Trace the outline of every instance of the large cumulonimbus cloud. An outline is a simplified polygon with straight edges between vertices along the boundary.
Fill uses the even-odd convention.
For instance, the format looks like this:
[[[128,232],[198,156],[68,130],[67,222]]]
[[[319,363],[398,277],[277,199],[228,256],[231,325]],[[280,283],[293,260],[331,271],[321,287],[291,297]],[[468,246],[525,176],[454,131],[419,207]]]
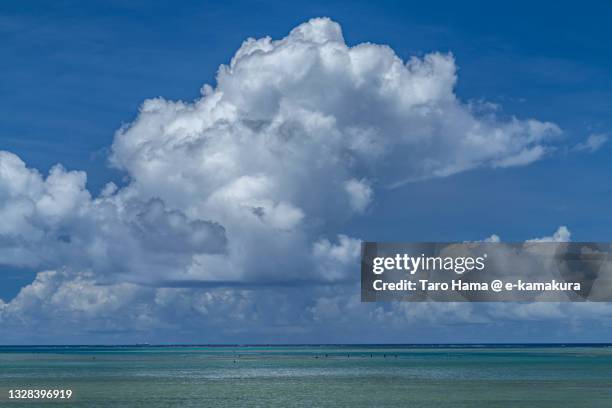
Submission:
[[[345,258],[358,254],[355,242],[334,237],[348,217],[363,213],[374,196],[375,188],[414,179],[443,176],[479,166],[502,166],[526,164],[539,158],[547,151],[546,140],[560,133],[556,125],[532,120],[497,120],[492,114],[477,116],[455,96],[456,68],[452,55],[433,54],[403,62],[389,47],[365,43],[351,48],[345,44],[339,25],[327,19],[314,19],[294,29],[286,38],[274,42],[269,38],[247,40],[234,56],[229,66],[220,66],[216,89],[205,85],[202,97],[193,103],[174,102],[158,99],[145,101],[135,121],[117,133],[113,144],[111,162],[128,173],[132,181],[125,191],[144,200],[160,197],[170,208],[177,209],[194,218],[216,221],[227,230],[228,256],[198,255],[188,271],[180,273],[184,279],[257,280],[341,279],[346,276]],[[318,242],[321,233],[333,234]],[[320,271],[322,257],[327,267]]]
[[[129,181],[121,189],[110,183],[97,198],[86,189],[86,174],[56,166],[46,178],[9,152],[0,153],[0,263],[46,270],[11,303],[2,303],[2,310],[57,302],[85,312],[88,304],[141,302],[144,315],[187,296],[179,289],[158,289],[160,294],[143,303],[142,284],[154,287],[185,286],[201,283],[252,285],[304,282],[319,283],[356,282],[359,240],[342,234],[343,223],[365,213],[377,191],[411,181],[444,176],[479,167],[501,167],[526,165],[545,156],[561,130],[554,124],[531,119],[501,118],[495,112],[460,101],[454,92],[457,76],[453,55],[434,53],[404,61],[387,46],[367,43],[350,47],[345,43],[339,24],[323,17],[300,25],[282,39],[247,39],[228,64],[220,66],[215,87],[204,85],[201,97],[193,102],[171,101],[160,98],[145,101],[133,122],[117,131],[110,156],[111,165],[125,172]],[[97,284],[121,285],[122,296],[115,296]],[[94,299],[81,305],[78,301],[79,294]],[[197,300],[204,310],[213,298]]]

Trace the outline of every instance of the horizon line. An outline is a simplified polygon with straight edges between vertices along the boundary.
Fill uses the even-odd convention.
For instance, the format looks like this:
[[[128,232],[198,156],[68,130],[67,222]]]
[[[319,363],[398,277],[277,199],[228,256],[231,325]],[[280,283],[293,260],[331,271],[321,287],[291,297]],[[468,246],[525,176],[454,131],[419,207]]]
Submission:
[[[612,342],[489,342],[481,343],[471,342],[467,343],[457,342],[452,343],[118,343],[114,344],[108,343],[88,344],[84,343],[64,344],[0,344],[0,347],[301,347],[340,346],[372,346],[387,347],[391,346],[412,347],[453,347],[462,346],[475,347],[498,346],[555,346],[559,347],[586,346],[612,346]]]

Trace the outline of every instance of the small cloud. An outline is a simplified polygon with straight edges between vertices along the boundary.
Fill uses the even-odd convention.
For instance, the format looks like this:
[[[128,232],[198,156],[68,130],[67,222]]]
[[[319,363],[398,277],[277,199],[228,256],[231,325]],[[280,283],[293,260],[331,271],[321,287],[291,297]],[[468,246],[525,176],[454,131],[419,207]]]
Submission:
[[[557,230],[552,236],[548,236],[527,240],[526,242],[530,243],[537,242],[571,242],[571,233],[566,226],[560,226]]]
[[[363,212],[368,206],[372,199],[372,190],[365,180],[361,180],[352,179],[347,181],[344,186],[346,191],[349,196],[350,206],[351,204],[352,209],[358,212]]]
[[[579,143],[574,146],[573,151],[592,153],[600,149],[608,140],[608,136],[604,134],[592,134],[583,142]]]
[[[489,237],[483,240],[483,242],[490,243],[500,243],[501,241],[500,237],[498,235],[494,234]]]

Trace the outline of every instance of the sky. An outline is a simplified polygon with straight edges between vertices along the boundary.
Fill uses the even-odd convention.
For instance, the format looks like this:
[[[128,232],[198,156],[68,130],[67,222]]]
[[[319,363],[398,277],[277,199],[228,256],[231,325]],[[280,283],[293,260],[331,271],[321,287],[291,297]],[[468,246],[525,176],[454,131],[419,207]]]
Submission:
[[[611,30],[608,20],[612,7],[608,2],[557,3],[554,8],[531,2],[514,2],[503,7],[485,2],[274,2],[70,2],[9,2],[0,5],[0,111],[0,216],[0,333],[3,343],[227,343],[609,341],[612,311],[609,304],[360,304],[358,258],[360,241],[456,241],[485,239],[493,234],[512,242],[545,237],[587,241],[609,241],[612,186],[609,181],[612,84]]]

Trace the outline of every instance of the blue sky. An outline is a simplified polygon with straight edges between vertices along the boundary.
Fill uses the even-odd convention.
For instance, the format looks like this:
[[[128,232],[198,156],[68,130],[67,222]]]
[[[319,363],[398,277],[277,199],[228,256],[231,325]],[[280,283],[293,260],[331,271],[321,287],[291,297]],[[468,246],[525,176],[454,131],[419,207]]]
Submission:
[[[191,101],[199,97],[203,84],[215,85],[215,75],[220,64],[227,64],[247,37],[282,39],[296,26],[314,17],[326,16],[339,23],[348,46],[366,42],[389,45],[400,58],[421,57],[431,52],[452,53],[457,69],[456,96],[465,104],[485,101],[499,105],[498,115],[502,121],[511,116],[554,123],[561,129],[544,158],[521,167],[480,166],[448,176],[409,183],[397,188],[378,188],[365,213],[346,222],[340,230],[324,228],[322,233],[389,241],[476,240],[495,234],[510,242],[550,235],[561,225],[566,225],[578,241],[608,241],[612,222],[608,216],[612,201],[608,143],[592,152],[577,148],[591,135],[609,135],[611,124],[612,72],[611,28],[608,21],[612,6],[605,2],[561,2],[553,7],[544,3],[518,2],[502,6],[488,2],[365,2],[181,2],[60,2],[4,2],[0,8],[0,91],[1,95],[0,148],[18,155],[28,166],[46,174],[56,162],[68,169],[87,172],[87,188],[95,197],[109,180],[121,187],[130,184],[129,163],[112,170],[108,163],[116,130],[138,118],[138,109],[145,99],[161,96],[169,100]],[[6,303],[35,278],[41,267],[6,263],[0,267],[0,296]],[[470,330],[451,320],[440,327],[431,326],[423,341],[434,341],[452,329],[457,339],[468,338]],[[518,335],[520,340],[528,339],[530,329],[539,332],[534,338],[547,338],[541,327],[555,327],[558,338],[574,338],[554,321],[530,322],[531,327]],[[308,324],[288,317],[285,323],[299,332],[307,330]],[[313,341],[326,339],[319,325],[308,334]],[[214,340],[233,340],[232,334],[218,335]],[[592,337],[599,340],[606,334],[603,329]],[[332,340],[360,341],[356,333],[350,338]],[[399,331],[389,340],[403,339]],[[506,325],[523,324],[520,318]],[[83,334],[82,340],[95,335]]]

